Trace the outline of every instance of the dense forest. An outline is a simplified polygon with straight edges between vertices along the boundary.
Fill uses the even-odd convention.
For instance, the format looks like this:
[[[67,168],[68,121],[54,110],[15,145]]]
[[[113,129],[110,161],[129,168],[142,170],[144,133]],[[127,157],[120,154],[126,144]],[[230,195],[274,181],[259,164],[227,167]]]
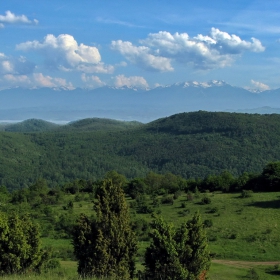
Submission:
[[[129,178],[142,177],[151,171],[163,174],[170,172],[186,179],[193,178],[204,178],[211,174],[216,175],[226,170],[235,176],[239,176],[246,171],[250,173],[259,172],[268,162],[280,160],[280,115],[274,114],[266,115],[213,112],[198,111],[200,112],[183,113],[164,118],[145,124],[134,122],[126,122],[103,119],[87,119],[60,126],[37,120],[29,120],[19,124],[1,126],[0,139],[1,150],[0,157],[0,185],[5,185],[9,190],[27,186],[40,178],[46,179],[49,185],[53,186],[79,178],[93,181],[101,178],[110,170],[115,170]]]

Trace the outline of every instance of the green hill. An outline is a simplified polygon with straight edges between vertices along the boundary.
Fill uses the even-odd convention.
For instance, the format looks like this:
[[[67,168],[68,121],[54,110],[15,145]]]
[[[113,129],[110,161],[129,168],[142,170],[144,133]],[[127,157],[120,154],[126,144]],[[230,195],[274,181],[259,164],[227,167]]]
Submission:
[[[142,125],[142,123],[135,121],[121,121],[109,119],[95,118],[86,118],[88,119],[84,119],[69,123],[69,124],[62,127],[61,126],[61,130],[70,131],[79,131],[83,132],[88,131],[114,131],[131,128],[134,128]]]
[[[268,162],[280,160],[280,115],[275,114],[267,115],[228,113],[217,113],[200,111],[198,112],[178,114],[146,124],[120,122],[103,119],[86,119],[48,131],[32,133],[22,133],[0,132],[1,151],[0,156],[0,183],[11,188],[16,188],[42,177],[55,184],[78,178],[90,179],[94,180],[103,177],[108,170],[115,170],[131,178],[146,175],[150,170],[161,173],[171,172],[187,178],[191,177],[202,178],[209,174],[216,174],[228,169],[234,176],[246,172],[260,172]]]
[[[58,127],[59,125],[49,122],[43,120],[33,119],[29,119],[22,122],[11,124],[5,126],[4,130],[10,132],[40,132],[49,131],[54,129]]]

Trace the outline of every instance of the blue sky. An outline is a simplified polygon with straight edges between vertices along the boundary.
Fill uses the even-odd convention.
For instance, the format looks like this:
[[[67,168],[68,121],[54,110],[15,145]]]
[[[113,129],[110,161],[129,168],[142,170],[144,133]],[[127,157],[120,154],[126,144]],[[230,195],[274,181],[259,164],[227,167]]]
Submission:
[[[193,80],[203,82],[211,80],[222,80],[236,86],[266,90],[280,87],[280,1],[238,1],[171,1],[124,1],[86,0],[74,1],[58,0],[54,1],[32,0],[10,0],[1,2],[0,13],[0,89],[15,87],[51,87],[62,86],[70,88],[94,88],[107,85],[117,87],[125,86],[151,87]]]

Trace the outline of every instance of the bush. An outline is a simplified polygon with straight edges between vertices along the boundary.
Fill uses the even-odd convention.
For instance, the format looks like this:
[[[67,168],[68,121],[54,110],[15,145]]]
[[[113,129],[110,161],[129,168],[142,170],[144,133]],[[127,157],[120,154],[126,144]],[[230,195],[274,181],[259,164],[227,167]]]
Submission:
[[[231,234],[230,234],[228,238],[231,239],[236,239],[237,237],[237,233],[233,233]]]
[[[211,199],[208,197],[206,196],[202,198],[201,201],[202,204],[210,204],[211,203]]]
[[[260,277],[257,272],[254,268],[252,268],[248,271],[247,275],[247,279],[255,280],[259,280],[260,278]]]
[[[241,194],[241,197],[244,198],[248,198],[253,196],[253,191],[251,190],[243,190]]]
[[[0,217],[0,270],[2,274],[24,273],[28,271],[39,271],[44,263],[49,258],[49,254],[41,249],[40,234],[37,225],[31,222],[28,216],[24,216],[20,217],[14,213],[9,215],[9,216],[1,212]]]
[[[209,219],[208,219],[204,221],[203,224],[205,228],[209,228],[213,226],[213,221]]]
[[[212,207],[214,208],[210,208],[207,212],[208,213],[213,214],[218,212],[218,208],[216,207]]]
[[[189,201],[193,201],[194,197],[193,199],[193,193],[188,191],[187,196],[187,200]]]
[[[54,269],[61,268],[61,265],[59,260],[57,259],[50,259],[50,260],[46,262],[44,266],[44,270],[46,271]]]
[[[174,201],[173,197],[171,196],[165,196],[161,199],[161,203],[164,204],[169,204],[173,205]]]

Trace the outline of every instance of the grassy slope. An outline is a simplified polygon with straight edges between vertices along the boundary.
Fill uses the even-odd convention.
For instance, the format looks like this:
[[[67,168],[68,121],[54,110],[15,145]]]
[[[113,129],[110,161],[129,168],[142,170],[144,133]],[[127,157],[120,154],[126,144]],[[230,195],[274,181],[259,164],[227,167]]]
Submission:
[[[175,224],[177,226],[191,218],[196,211],[200,212],[203,220],[212,220],[213,226],[207,229],[207,233],[209,240],[209,248],[215,259],[233,260],[244,261],[279,261],[280,240],[278,226],[280,219],[280,212],[279,214],[280,202],[279,193],[254,193],[252,197],[246,198],[240,198],[240,194],[207,193],[205,194],[200,194],[191,201],[187,201],[187,195],[183,194],[177,199],[173,205],[166,205],[160,204],[159,208],[154,208],[154,212],[160,212],[164,219]],[[76,263],[69,260],[69,253],[72,249],[71,240],[67,239],[61,239],[52,237],[50,226],[45,227],[45,218],[39,214],[39,207],[32,210],[28,209],[28,205],[23,204],[17,208],[22,214],[26,206],[27,211],[38,217],[37,221],[41,224],[41,229],[46,228],[45,233],[49,234],[49,237],[44,237],[43,242],[44,246],[52,246],[55,254],[61,258],[62,262],[62,269],[58,272],[54,272],[38,277],[33,276],[28,279],[77,279],[76,270]],[[246,278],[239,278],[247,275],[249,268],[254,267],[262,279],[277,279],[278,275],[275,270],[266,271],[265,267],[252,264],[241,265],[235,264],[230,264],[226,263],[227,264],[213,263],[210,272],[210,279],[216,280],[231,279],[248,279]],[[62,214],[70,213],[73,218],[81,213],[85,213],[90,216],[93,215],[92,204],[88,194],[80,195],[81,201],[75,202],[75,196],[67,194],[61,202],[57,205],[50,206],[57,217]],[[137,261],[137,269],[142,269],[143,255],[146,247],[150,243],[147,241],[139,241],[139,253]],[[148,221],[152,220],[150,214],[137,214],[134,209],[130,209],[132,220],[143,218]],[[73,213],[69,210],[64,210],[63,206],[67,205],[69,201],[74,201]],[[200,202],[205,195],[211,199],[211,203],[203,206]],[[127,201],[129,204],[134,201],[127,197]],[[209,210],[215,209],[215,213],[209,213]],[[15,277],[5,278],[8,279],[20,279]],[[149,204],[152,201],[147,197]],[[181,208],[183,202],[185,207]],[[1,204],[1,208],[6,206]]]
[[[185,193],[177,199],[173,205],[162,205],[158,208],[154,208],[155,212],[160,211],[165,220],[173,223],[177,226],[189,219],[197,210],[202,214],[202,220],[212,220],[213,226],[207,229],[207,233],[209,240],[209,248],[215,259],[219,259],[245,261],[279,261],[280,239],[278,229],[280,218],[280,204],[279,193],[254,193],[252,197],[248,198],[240,198],[239,194],[208,193],[208,194],[201,194],[192,201],[188,201]],[[250,267],[256,267],[257,273],[263,277],[260,279],[276,279],[277,275],[266,272],[264,267],[256,265],[248,265],[242,266],[214,263],[210,272],[211,279],[240,279],[241,276],[245,277]],[[70,240],[61,239],[55,240],[48,238],[43,238],[44,245],[53,245],[56,251],[71,250]],[[89,216],[93,214],[91,201],[81,201],[79,202],[74,202],[74,216],[84,212]],[[139,253],[137,269],[142,269],[143,255],[146,247],[150,243],[147,241],[139,241]],[[149,221],[151,218],[150,214],[137,214],[134,209],[131,209],[132,219],[144,218]],[[66,200],[63,204],[55,206],[56,211],[63,213],[68,211],[62,210],[62,206],[67,204],[67,201],[74,200],[74,195],[67,195]],[[201,198],[205,195],[209,196],[212,202],[207,205],[200,204]],[[216,213],[209,213],[212,208],[216,208]],[[181,208],[182,203],[186,204],[186,208]],[[128,199],[128,204],[133,200]]]

